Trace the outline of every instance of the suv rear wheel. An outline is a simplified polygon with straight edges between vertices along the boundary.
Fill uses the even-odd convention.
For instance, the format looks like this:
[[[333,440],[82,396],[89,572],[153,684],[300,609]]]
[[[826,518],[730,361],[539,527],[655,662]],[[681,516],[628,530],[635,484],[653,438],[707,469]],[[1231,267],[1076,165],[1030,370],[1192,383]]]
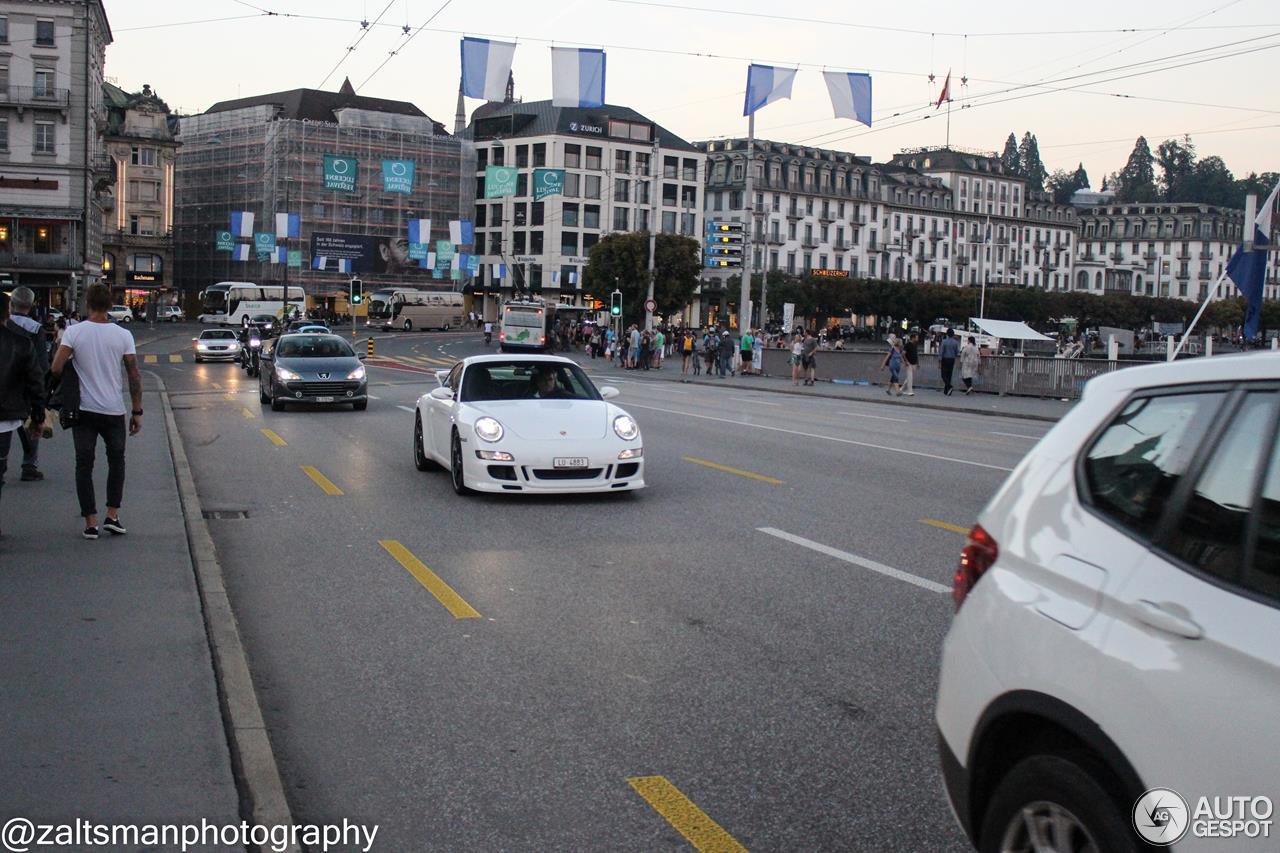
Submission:
[[[990,798],[982,823],[979,849],[984,853],[1134,853],[1139,850],[1137,834],[1098,779],[1100,768],[1086,755],[1067,756],[1044,754],[1030,756],[1014,766],[1000,782]]]

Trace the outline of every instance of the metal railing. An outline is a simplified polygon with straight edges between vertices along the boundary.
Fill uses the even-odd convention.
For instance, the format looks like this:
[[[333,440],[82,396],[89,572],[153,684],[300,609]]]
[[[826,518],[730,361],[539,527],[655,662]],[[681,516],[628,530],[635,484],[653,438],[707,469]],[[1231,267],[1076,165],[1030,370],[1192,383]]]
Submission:
[[[22,86],[12,84],[4,88],[0,88],[0,105],[15,105],[66,109],[69,105],[70,90],[65,88]]]

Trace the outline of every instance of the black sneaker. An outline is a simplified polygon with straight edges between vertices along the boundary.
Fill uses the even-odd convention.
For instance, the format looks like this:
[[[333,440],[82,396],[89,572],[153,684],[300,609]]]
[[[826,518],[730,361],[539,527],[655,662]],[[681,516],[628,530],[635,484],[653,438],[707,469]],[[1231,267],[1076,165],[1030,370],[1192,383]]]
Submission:
[[[97,540],[99,537],[99,532],[97,527],[90,526],[85,528],[82,533],[83,538],[90,540]]]
[[[102,524],[103,528],[115,535],[123,535],[127,533],[126,529],[118,518],[106,518]]]
[[[23,467],[21,472],[20,481],[39,481],[44,479],[44,474],[36,468],[32,467]]]

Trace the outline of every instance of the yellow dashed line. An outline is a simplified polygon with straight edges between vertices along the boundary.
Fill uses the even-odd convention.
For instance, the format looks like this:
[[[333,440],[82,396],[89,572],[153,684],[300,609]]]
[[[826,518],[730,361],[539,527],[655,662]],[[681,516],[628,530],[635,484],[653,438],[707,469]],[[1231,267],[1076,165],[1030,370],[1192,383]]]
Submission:
[[[144,355],[143,360],[144,364],[155,364],[159,361],[156,355]]]
[[[260,431],[274,444],[277,446],[286,446],[287,442],[280,436],[272,430],[268,428],[262,428]]]
[[[919,519],[919,522],[940,529],[963,535],[968,535],[970,528],[934,519],[926,519]]]
[[[246,408],[242,407],[240,411],[246,419],[253,419],[255,416],[251,411]]]
[[[169,363],[182,363],[183,359],[182,355],[178,354],[169,354]]]
[[[702,853],[746,853],[746,848],[699,808],[663,776],[648,776],[644,777],[631,777],[627,781],[646,802],[688,840],[693,847]]]
[[[311,466],[301,466],[302,470],[329,496],[341,496],[345,493],[324,475],[315,468]]]
[[[727,473],[775,485],[782,484],[782,480],[729,466],[688,456],[682,456],[684,461]]]
[[[379,544],[428,590],[455,618],[462,619],[480,618],[480,614],[463,599],[443,580],[424,564],[397,540],[379,540]]]

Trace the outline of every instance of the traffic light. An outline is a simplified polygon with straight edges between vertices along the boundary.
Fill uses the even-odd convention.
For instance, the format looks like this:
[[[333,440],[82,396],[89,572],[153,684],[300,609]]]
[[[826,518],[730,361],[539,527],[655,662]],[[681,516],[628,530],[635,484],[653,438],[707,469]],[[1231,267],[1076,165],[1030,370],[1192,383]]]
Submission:
[[[622,313],[622,295],[620,291],[614,290],[611,295],[610,313],[612,317],[621,317]]]
[[[353,306],[361,303],[363,298],[363,284],[361,279],[357,278],[352,278],[350,284],[350,301]]]
[[[741,268],[743,264],[744,241],[744,224],[735,222],[710,221],[707,225],[705,245],[705,258],[706,266],[712,268]]]

